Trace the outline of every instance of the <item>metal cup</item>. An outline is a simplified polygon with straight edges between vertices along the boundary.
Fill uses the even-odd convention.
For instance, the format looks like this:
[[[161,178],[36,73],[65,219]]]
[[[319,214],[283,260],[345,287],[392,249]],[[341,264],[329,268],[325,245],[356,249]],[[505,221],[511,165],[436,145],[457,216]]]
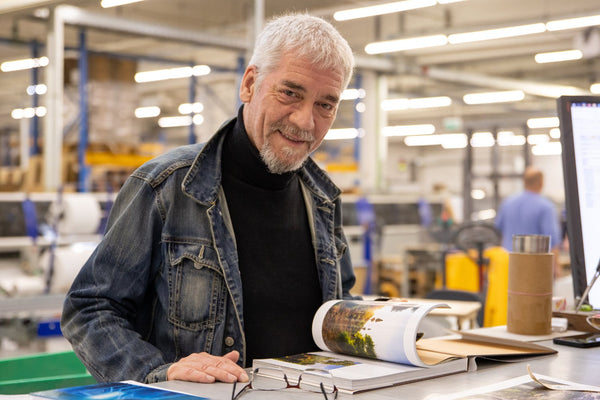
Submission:
[[[526,253],[533,254],[550,253],[550,236],[546,235],[513,235],[512,240],[513,246],[513,252],[518,253]]]

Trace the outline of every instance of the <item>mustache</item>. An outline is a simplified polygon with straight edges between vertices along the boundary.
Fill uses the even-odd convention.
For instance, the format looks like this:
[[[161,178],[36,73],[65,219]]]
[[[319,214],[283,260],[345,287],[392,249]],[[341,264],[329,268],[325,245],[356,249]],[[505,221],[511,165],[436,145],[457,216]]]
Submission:
[[[271,125],[270,129],[271,133],[279,131],[285,136],[289,136],[298,140],[311,142],[315,140],[313,134],[309,131],[301,129],[293,125],[286,123],[282,121],[277,121]]]

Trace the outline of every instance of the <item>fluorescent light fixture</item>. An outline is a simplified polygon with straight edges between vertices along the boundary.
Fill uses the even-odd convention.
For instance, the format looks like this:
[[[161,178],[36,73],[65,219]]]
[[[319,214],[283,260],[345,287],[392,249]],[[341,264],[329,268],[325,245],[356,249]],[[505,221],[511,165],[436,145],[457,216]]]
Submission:
[[[551,128],[549,132],[550,137],[554,139],[559,139],[561,135],[560,129],[558,128]]]
[[[494,137],[491,132],[474,132],[471,138],[470,143],[472,147],[492,147],[495,143]]]
[[[444,149],[456,149],[465,148],[467,145],[467,135],[463,133],[456,133],[454,134],[449,134],[441,135],[443,140],[441,144]]]
[[[32,58],[10,61],[3,62],[0,66],[0,70],[4,72],[10,72],[19,70],[23,70],[47,66],[50,60],[44,56],[39,58]]]
[[[364,89],[355,89],[351,88],[349,89],[345,89],[342,93],[340,99],[341,100],[354,100],[365,97],[366,93]]]
[[[600,83],[595,83],[590,86],[590,91],[594,94],[600,94]]]
[[[401,1],[357,8],[335,12],[333,16],[336,21],[343,21],[393,13],[401,12],[409,10],[434,6],[437,4],[437,0],[404,0],[406,1]]]
[[[211,71],[210,67],[206,65],[197,65],[193,67],[192,68],[192,74],[195,76],[203,76],[208,75]]]
[[[166,117],[163,117],[158,120],[158,124],[161,128],[180,127],[190,126],[192,124],[196,125],[200,125],[204,122],[204,118],[201,114],[197,114],[193,116],[193,119],[190,115]]]
[[[197,114],[193,116],[192,121],[194,125],[200,125],[204,122],[204,118],[202,115],[198,114]]]
[[[37,85],[31,85],[27,87],[26,91],[28,95],[35,95],[33,94],[42,95],[46,93],[47,93],[47,86],[44,84],[39,84]]]
[[[559,51],[555,52],[539,53],[534,56],[536,63],[548,63],[568,61],[574,60],[578,60],[583,58],[583,54],[581,50],[575,49],[573,50]]]
[[[195,114],[200,113],[202,112],[204,108],[203,103],[199,102],[194,102],[196,103],[183,103],[178,106],[178,112],[181,114],[189,114],[193,113]]]
[[[541,128],[551,128],[558,127],[559,125],[559,121],[558,117],[545,117],[543,118],[532,118],[527,120],[527,126],[532,129]]]
[[[562,152],[562,147],[560,142],[547,142],[549,143],[538,144],[532,147],[532,153],[537,156],[552,155],[560,155]]]
[[[158,124],[161,128],[180,127],[188,126],[192,124],[192,117],[188,115],[184,116],[163,117],[158,120]]]
[[[381,106],[383,110],[388,111],[428,108],[443,107],[450,106],[452,102],[451,98],[446,96],[438,96],[440,97],[417,98],[413,98],[387,99],[382,101]]]
[[[100,5],[104,8],[108,8],[118,6],[124,5],[141,1],[143,0],[102,0]]]
[[[198,65],[193,67],[179,67],[157,70],[141,72],[136,73],[134,77],[135,81],[139,83],[151,82],[156,81],[172,79],[187,78],[193,76],[200,76],[210,74],[210,67],[203,65]]]
[[[456,133],[454,134],[436,134],[420,136],[408,136],[404,138],[404,143],[408,146],[425,146],[440,145],[445,148],[449,149],[454,148],[465,148],[467,143],[466,139],[466,135],[463,133]]]
[[[550,137],[546,134],[531,134],[533,135],[528,135],[527,140],[527,142],[531,145],[535,145],[547,143],[550,141]]]
[[[326,135],[324,139],[327,140],[334,140],[353,139],[357,138],[359,133],[357,128],[343,128],[341,129],[330,129]]]
[[[422,146],[441,145],[442,142],[440,133],[435,135],[411,136],[404,137],[404,141],[405,145],[410,146]]]
[[[499,146],[515,146],[524,145],[527,141],[523,135],[516,135],[511,131],[499,131],[497,134],[497,142]]]
[[[383,128],[383,135],[387,137],[394,136],[422,135],[434,134],[435,130],[435,126],[431,124],[418,124],[416,125],[405,125],[391,126],[387,126]]]
[[[482,104],[486,104],[506,102],[511,102],[520,101],[524,99],[525,95],[523,91],[519,90],[513,90],[509,91],[485,92],[479,93],[475,93],[467,94],[463,96],[463,101],[467,104],[471,105]]]
[[[504,38],[520,36],[545,32],[546,28],[545,23],[537,23],[533,24],[501,28],[479,31],[463,33],[452,34],[448,36],[448,42],[452,44],[457,44]]]
[[[486,194],[484,190],[482,189],[472,189],[471,192],[471,198],[475,199],[476,200],[481,200],[485,198],[486,196]]]
[[[21,108],[13,109],[10,116],[14,119],[24,119],[33,118],[34,116],[41,117],[45,116],[47,114],[47,110],[45,106],[41,106],[34,108],[30,107],[26,108]]]
[[[555,31],[573,29],[587,27],[591,26],[600,25],[600,15],[592,15],[594,16],[589,16],[559,20],[550,21],[546,23],[546,27],[548,31]]]
[[[448,40],[446,36],[442,34],[435,35],[410,38],[369,43],[365,47],[365,52],[369,54],[379,54],[383,53],[401,51],[424,48],[442,46],[447,44]]]
[[[146,107],[140,107],[136,108],[134,113],[135,113],[136,118],[149,118],[159,116],[161,111],[159,107],[157,106],[148,106]]]
[[[488,220],[492,219],[496,217],[496,210],[492,209],[483,209],[485,210],[481,210],[474,213],[475,217],[474,220],[480,220],[478,221],[484,220]]]

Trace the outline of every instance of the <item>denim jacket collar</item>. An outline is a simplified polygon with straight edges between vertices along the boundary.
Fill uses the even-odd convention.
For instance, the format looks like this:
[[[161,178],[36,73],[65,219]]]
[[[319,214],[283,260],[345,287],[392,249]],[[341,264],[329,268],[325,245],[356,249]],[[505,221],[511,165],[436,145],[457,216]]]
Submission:
[[[230,132],[238,118],[233,118],[225,123],[203,147],[192,164],[182,184],[182,191],[204,205],[214,204],[218,196],[221,179],[221,155],[225,135]],[[318,197],[326,201],[334,201],[340,196],[341,191],[325,174],[310,157],[309,157],[298,172],[300,179],[306,187]],[[212,151],[214,146],[218,151]]]

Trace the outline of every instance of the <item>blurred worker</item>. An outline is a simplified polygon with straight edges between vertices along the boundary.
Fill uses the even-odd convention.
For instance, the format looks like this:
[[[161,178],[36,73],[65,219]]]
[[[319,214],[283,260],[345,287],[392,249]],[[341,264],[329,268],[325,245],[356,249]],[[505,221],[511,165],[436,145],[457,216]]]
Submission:
[[[341,223],[341,192],[309,156],[320,145],[334,121],[342,93],[352,76],[353,60],[351,48],[331,24],[319,18],[301,14],[283,16],[268,23],[256,40],[255,50],[242,79],[239,94],[243,103],[236,117],[224,124],[207,143],[183,146],[146,163],[134,172],[123,186],[111,212],[105,236],[75,280],[65,302],[62,319],[62,331],[93,376],[100,381],[135,380],[145,382],[180,380],[203,382],[249,380],[243,368],[251,366],[254,358],[283,356],[317,349],[310,332],[314,313],[324,301],[348,296],[355,280]]]
[[[550,236],[550,245],[554,254],[555,270],[555,277],[558,273],[558,259],[561,242],[561,237],[558,217],[554,205],[551,201],[540,194],[542,190],[544,181],[543,173],[537,167],[528,167],[523,174],[524,191],[508,198],[504,201],[496,217],[495,224],[502,234],[502,246],[509,251],[512,251],[512,235],[533,234]]]

